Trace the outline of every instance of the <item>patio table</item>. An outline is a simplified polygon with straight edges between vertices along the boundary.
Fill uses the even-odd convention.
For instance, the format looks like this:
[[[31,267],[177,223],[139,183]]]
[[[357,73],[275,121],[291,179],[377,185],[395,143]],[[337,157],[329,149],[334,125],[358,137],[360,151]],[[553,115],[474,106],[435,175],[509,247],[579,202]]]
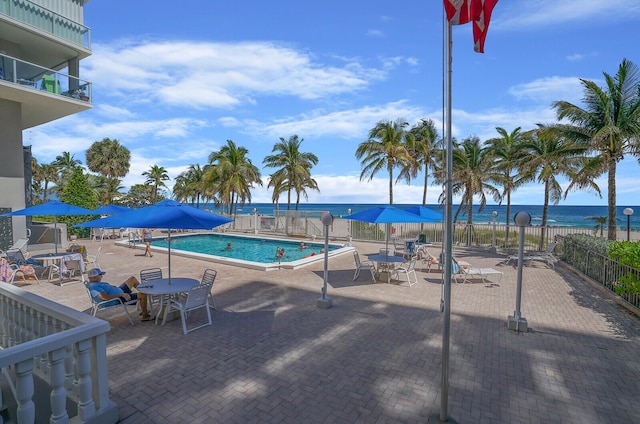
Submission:
[[[397,263],[401,263],[405,262],[404,257],[397,256],[393,255],[386,255],[375,254],[371,255],[367,255],[368,259],[376,264],[376,269],[378,276],[380,273],[382,268],[386,269],[387,275],[387,283],[390,283],[391,277],[391,270],[395,265]]]
[[[156,326],[159,318],[162,313],[164,304],[164,310],[166,311],[170,303],[171,297],[190,290],[191,288],[200,284],[199,280],[191,278],[179,277],[173,277],[169,278],[164,278],[149,280],[145,284],[139,285],[135,288],[141,293],[153,296],[160,296],[160,300],[157,311],[152,311],[153,315],[155,315]]]

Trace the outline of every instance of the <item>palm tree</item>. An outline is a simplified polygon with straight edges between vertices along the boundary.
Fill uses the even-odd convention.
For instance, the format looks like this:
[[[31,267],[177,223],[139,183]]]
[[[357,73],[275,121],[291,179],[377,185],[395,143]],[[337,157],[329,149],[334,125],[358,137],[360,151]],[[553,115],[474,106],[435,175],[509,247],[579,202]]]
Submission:
[[[311,177],[310,169],[314,166],[318,164],[318,157],[312,153],[301,152],[300,147],[304,139],[299,139],[297,135],[293,135],[287,140],[280,136],[280,141],[276,143],[272,149],[273,154],[265,157],[263,163],[266,167],[273,168],[279,168],[275,173],[270,176],[269,186],[276,186],[270,182],[275,178],[277,179],[278,195],[286,191],[287,193],[287,209],[290,210],[291,202],[291,192],[295,191],[297,196],[296,203],[296,211],[298,208],[301,193],[307,199],[306,189],[318,190],[317,182]]]
[[[540,124],[538,128],[526,133],[527,140],[523,146],[527,159],[523,164],[523,171],[532,175],[535,180],[544,184],[544,200],[541,227],[541,237],[539,249],[543,251],[548,214],[548,208],[550,200],[556,206],[563,196],[563,191],[557,177],[562,176],[567,177],[571,182],[564,194],[565,199],[570,190],[588,188],[599,194],[599,188],[590,177],[589,173],[584,171],[589,169],[589,164],[594,163],[592,159],[585,156],[586,148],[583,144],[579,144],[561,137],[554,127],[546,127]]]
[[[590,216],[585,218],[585,219],[594,221],[595,225],[594,229],[596,230],[596,234],[599,230],[600,234],[600,237],[603,237],[603,230],[605,226],[607,223],[608,217],[606,216]]]
[[[499,175],[496,182],[502,185],[503,189],[500,204],[506,198],[506,215],[505,219],[506,225],[505,245],[508,245],[509,235],[509,222],[511,215],[511,195],[514,190],[530,179],[530,176],[519,172],[523,158],[523,145],[526,139],[525,135],[521,131],[521,127],[518,127],[509,134],[503,127],[496,127],[496,131],[501,136],[487,140],[487,141],[494,164],[498,171]]]
[[[561,123],[555,126],[565,137],[588,146],[589,151],[601,156],[603,162],[599,174],[608,173],[608,239],[616,240],[616,172],[617,164],[626,153],[639,154],[638,143],[640,136],[640,73],[637,66],[624,58],[615,77],[603,72],[605,80],[605,89],[601,88],[594,82],[582,79],[585,109],[565,101],[557,101],[552,104],[559,120],[567,120],[568,124]]]
[[[231,140],[227,140],[227,145],[221,148],[220,151],[211,153],[209,156],[210,167],[205,179],[210,186],[212,185],[217,187],[217,192],[224,208],[226,206],[229,214],[234,214],[238,203],[244,205],[246,201],[251,202],[251,189],[254,188],[254,184],[262,185],[260,173],[259,169],[255,166],[247,156],[249,151],[244,147],[238,146]]]
[[[453,195],[461,195],[461,201],[453,220],[456,221],[460,213],[467,213],[467,224],[471,225],[473,221],[473,201],[476,196],[481,200],[477,211],[481,212],[486,206],[486,192],[490,194],[495,201],[501,201],[500,191],[490,183],[498,178],[498,171],[494,167],[487,147],[483,147],[478,137],[473,136],[463,140],[461,144],[456,143],[452,152],[453,168],[452,177],[453,183],[452,187]]]
[[[166,168],[156,165],[150,167],[149,171],[144,171],[141,175],[146,177],[145,184],[149,184],[153,185],[154,189],[153,193],[153,203],[156,203],[158,198],[158,191],[159,187],[166,187],[166,184],[163,182],[170,180]]]
[[[214,197],[213,195],[209,196],[207,193],[208,191],[205,182],[205,175],[209,165],[202,167],[198,164],[191,164],[188,169],[177,176],[175,182],[173,189],[173,195],[176,200],[186,202],[191,200],[198,208],[201,200],[205,201],[210,197]]]
[[[64,151],[61,155],[56,156],[55,160],[51,163],[58,167],[58,171],[60,172],[60,177],[56,186],[55,191],[59,194],[61,194],[67,182],[71,177],[75,171],[82,163],[80,159],[75,159],[74,155],[69,152]]]
[[[56,183],[59,178],[58,171],[58,167],[53,163],[48,164],[44,164],[40,165],[40,176],[43,183],[43,202],[47,202],[48,187],[49,183]]]
[[[394,122],[386,121],[379,121],[374,128],[370,130],[368,140],[361,143],[356,150],[356,158],[361,160],[362,171],[360,177],[361,182],[367,176],[370,182],[376,174],[382,170],[386,170],[389,176],[389,203],[393,205],[393,183],[394,185],[393,172],[394,168],[398,167],[402,168],[413,161],[410,150],[410,146],[407,142],[407,133],[404,128],[409,124],[405,121],[400,119]]]
[[[121,145],[117,139],[112,140],[108,138],[104,138],[103,140],[94,142],[86,152],[86,160],[87,166],[92,172],[96,172],[105,177],[113,181],[106,183],[111,189],[104,192],[109,195],[102,200],[106,204],[111,203],[113,197],[109,197],[110,194],[117,195],[117,190],[112,189],[119,187],[120,183],[119,177],[124,177],[128,174],[130,167],[130,160],[131,156],[130,152],[125,146]]]
[[[427,199],[427,195],[428,179],[430,174],[435,172],[439,164],[439,159],[442,154],[442,140],[438,140],[438,132],[432,119],[422,119],[418,124],[410,129],[408,138],[409,144],[409,151],[414,160],[407,162],[401,172],[401,176],[409,175],[413,178],[417,178],[418,172],[424,172],[422,205],[426,205]]]

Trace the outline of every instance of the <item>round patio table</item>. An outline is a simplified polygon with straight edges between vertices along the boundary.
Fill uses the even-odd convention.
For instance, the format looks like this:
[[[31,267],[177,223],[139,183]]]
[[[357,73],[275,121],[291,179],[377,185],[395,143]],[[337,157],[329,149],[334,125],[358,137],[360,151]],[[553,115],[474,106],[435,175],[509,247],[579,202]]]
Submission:
[[[376,263],[377,272],[379,275],[381,265],[385,266],[387,274],[387,283],[390,283],[391,277],[391,270],[395,263],[401,263],[405,262],[404,257],[397,256],[393,255],[386,255],[374,254],[372,255],[367,255],[368,259],[375,263]]]
[[[181,293],[189,291],[193,287],[198,285],[201,283],[197,279],[180,277],[172,277],[170,278],[164,278],[149,280],[144,284],[139,285],[135,288],[140,292],[152,296],[160,296],[160,300],[157,311],[153,311],[156,317],[155,321],[157,326],[158,321],[163,309],[162,310],[163,303],[165,312],[170,304],[171,297]]]

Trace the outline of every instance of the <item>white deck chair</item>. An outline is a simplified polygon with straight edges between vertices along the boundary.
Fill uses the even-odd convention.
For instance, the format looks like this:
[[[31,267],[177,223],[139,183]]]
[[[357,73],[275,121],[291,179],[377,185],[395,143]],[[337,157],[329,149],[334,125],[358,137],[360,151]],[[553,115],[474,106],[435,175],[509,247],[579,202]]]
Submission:
[[[553,242],[549,244],[545,252],[538,254],[527,254],[523,256],[523,262],[528,262],[527,265],[530,266],[534,260],[535,261],[545,262],[550,268],[554,268],[555,262],[557,262],[557,258],[553,254],[554,249],[557,245],[557,241],[553,241]],[[515,261],[517,265],[518,255],[510,255],[505,259],[505,263],[508,264],[512,261]]]
[[[103,246],[99,247],[95,255],[93,255],[87,254],[84,260],[85,264],[86,267],[90,269],[91,268],[100,268],[99,259],[99,258],[101,251],[102,247]]]
[[[180,312],[183,330],[185,336],[189,332],[208,326],[212,325],[211,315],[208,301],[211,290],[212,284],[206,283],[194,287],[189,290],[184,298],[174,298],[170,299],[168,306],[163,318],[162,325],[164,325],[168,314],[170,314],[173,310],[177,310]],[[204,308],[208,319],[206,323],[191,328],[187,328],[187,319],[189,314],[194,311],[203,308]]]
[[[405,275],[408,286],[411,287],[418,282],[418,278],[415,270],[415,266],[417,261],[417,257],[413,256],[410,261],[408,266],[399,266],[394,269],[394,273],[396,274],[398,280],[401,280],[400,275],[404,274]]]
[[[85,281],[84,285],[90,299],[92,312],[90,313],[94,318],[99,310],[104,310],[109,308],[122,306],[129,320],[131,325],[134,325],[126,305],[133,305],[137,303],[136,299],[126,302],[119,298],[108,300],[101,300],[95,299],[92,295],[90,290],[88,286],[89,283]]]
[[[499,275],[498,284],[501,280],[504,272],[491,268],[475,268],[471,266],[467,267],[460,266],[460,264],[453,258],[453,269],[452,276],[457,283],[464,283],[468,280],[479,279],[484,283],[485,283],[489,275]]]
[[[104,228],[97,228],[97,227],[91,229],[91,239],[94,241],[98,241],[102,242],[104,238],[105,233]]]
[[[213,285],[217,276],[217,271],[213,269],[205,269],[201,282],[201,284],[211,284],[211,290],[209,294],[209,307],[216,310],[216,307],[214,299],[212,289],[213,291]]]
[[[375,284],[376,281],[375,266],[372,262],[368,261],[361,261],[358,252],[354,251],[353,253],[356,267],[353,279],[354,282],[358,278],[361,270],[367,270],[370,272],[372,279]]]

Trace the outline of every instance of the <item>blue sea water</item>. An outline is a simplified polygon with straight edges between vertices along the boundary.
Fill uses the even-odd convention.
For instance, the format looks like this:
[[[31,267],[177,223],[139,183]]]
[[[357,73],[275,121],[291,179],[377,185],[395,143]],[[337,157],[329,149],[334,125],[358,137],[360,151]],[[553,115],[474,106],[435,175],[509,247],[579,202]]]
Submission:
[[[551,226],[585,228],[592,228],[596,225],[593,220],[586,219],[590,217],[608,217],[608,206],[578,206],[550,205],[548,209],[547,225]],[[315,213],[319,216],[321,212],[327,211],[336,217],[346,216],[350,212],[355,213],[378,206],[385,206],[382,204],[300,203],[299,210],[309,214]],[[476,205],[473,212],[473,223],[484,224],[493,222],[492,211],[498,211],[497,220],[498,224],[505,222],[506,206],[488,205],[482,212],[478,212],[478,206]],[[528,212],[532,218],[532,226],[541,224],[543,209],[542,205],[512,205],[510,222],[513,223],[513,217],[517,212],[524,211]],[[275,210],[274,203],[254,203],[246,205],[238,210],[238,214],[251,214],[256,209],[259,214],[266,215],[273,215]],[[640,206],[631,206],[636,213],[631,216],[630,222],[631,228],[640,229]],[[618,206],[616,213],[618,220],[617,227],[626,227],[627,222],[626,217],[623,213],[623,209],[628,206]],[[444,215],[444,208],[439,205],[428,205],[427,207]],[[216,208],[210,203],[199,207],[219,213],[220,209]],[[393,204],[400,209],[416,205],[408,204]],[[458,221],[467,222],[467,215],[458,215]],[[453,214],[455,215],[458,205],[453,205]],[[286,204],[280,204],[280,210],[286,209]],[[296,208],[293,203],[291,209]]]

